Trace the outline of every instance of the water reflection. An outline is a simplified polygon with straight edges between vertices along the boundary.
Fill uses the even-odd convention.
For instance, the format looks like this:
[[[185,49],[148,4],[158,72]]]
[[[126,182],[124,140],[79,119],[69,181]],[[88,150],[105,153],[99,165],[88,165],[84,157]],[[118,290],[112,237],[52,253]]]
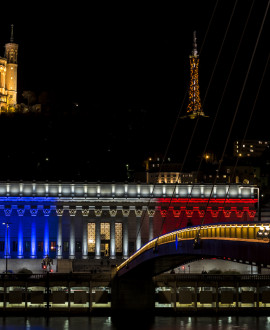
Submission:
[[[154,317],[152,324],[146,324],[144,319],[140,319],[140,315],[134,315],[134,320],[130,319],[118,324],[113,323],[112,317],[52,317],[47,319],[42,317],[0,317],[0,330],[18,330],[28,329],[35,330],[82,330],[86,329],[95,330],[113,330],[124,329],[129,330],[133,329],[140,330],[209,330],[254,330],[261,329],[270,330],[270,317],[214,317]]]

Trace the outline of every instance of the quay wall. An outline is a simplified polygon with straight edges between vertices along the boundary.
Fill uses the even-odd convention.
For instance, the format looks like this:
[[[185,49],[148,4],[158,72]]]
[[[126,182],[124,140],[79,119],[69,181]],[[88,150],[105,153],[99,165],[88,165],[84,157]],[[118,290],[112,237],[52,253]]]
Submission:
[[[225,313],[236,314],[270,314],[270,275],[209,275],[187,274],[165,274],[153,278],[153,290],[150,297],[154,302],[154,314],[191,314],[209,313],[221,314]],[[114,275],[110,273],[91,274],[87,273],[49,274],[36,274],[30,276],[14,274],[8,275],[2,274],[0,281],[0,315],[17,314],[58,314],[111,315],[112,309],[113,292],[111,283]]]

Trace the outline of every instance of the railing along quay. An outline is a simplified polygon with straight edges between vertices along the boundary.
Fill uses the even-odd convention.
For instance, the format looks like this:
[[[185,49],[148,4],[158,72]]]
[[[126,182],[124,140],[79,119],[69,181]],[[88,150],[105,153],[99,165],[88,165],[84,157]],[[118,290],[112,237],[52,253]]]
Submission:
[[[96,315],[102,313],[110,316],[112,299],[111,284],[112,274],[69,273],[65,274],[57,273],[49,274],[33,274],[29,276],[22,274],[2,274],[0,281],[0,315],[17,314],[45,313],[54,314],[73,314]],[[222,313],[228,311],[232,313],[270,313],[270,275],[247,274],[241,275],[195,274],[163,274],[153,278],[154,284],[155,313],[199,313],[207,312]]]

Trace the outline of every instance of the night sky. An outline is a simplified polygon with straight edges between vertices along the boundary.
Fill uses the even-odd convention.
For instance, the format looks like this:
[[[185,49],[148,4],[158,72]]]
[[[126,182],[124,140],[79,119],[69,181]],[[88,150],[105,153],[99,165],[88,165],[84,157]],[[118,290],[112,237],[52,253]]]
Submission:
[[[126,181],[126,163],[131,169],[141,170],[144,159],[156,153],[164,154],[168,146],[168,153],[175,161],[182,162],[195,125],[195,120],[177,120],[179,114],[185,115],[187,104],[185,97],[189,83],[189,56],[191,52],[193,31],[197,30],[197,42],[200,55],[199,80],[204,112],[210,117],[200,119],[188,155],[188,164],[194,164],[193,160],[202,152],[218,108],[219,112],[209,143],[209,149],[221,155],[236,110],[238,110],[226,153],[232,153],[232,141],[243,137],[261,83],[261,87],[246,138],[270,140],[268,115],[269,109],[269,65],[262,80],[269,54],[270,11],[266,18],[248,76],[248,69],[267,7],[268,1],[253,1],[249,0],[231,1],[224,0],[182,1],[176,4],[148,4],[137,2],[127,4],[103,3],[87,6],[88,2],[77,2],[60,10],[47,3],[39,7],[23,7],[11,18],[0,22],[0,35],[1,55],[4,56],[4,44],[9,41],[10,24],[14,24],[14,37],[19,46],[18,87],[18,103],[28,103],[22,96],[23,91],[33,91],[43,106],[42,114],[0,115],[1,163],[0,180],[29,180]],[[252,9],[241,44],[240,40],[252,4]],[[168,143],[176,123],[176,127],[169,148]],[[230,78],[226,84],[233,62],[234,64]],[[234,57],[240,43],[239,52]]]

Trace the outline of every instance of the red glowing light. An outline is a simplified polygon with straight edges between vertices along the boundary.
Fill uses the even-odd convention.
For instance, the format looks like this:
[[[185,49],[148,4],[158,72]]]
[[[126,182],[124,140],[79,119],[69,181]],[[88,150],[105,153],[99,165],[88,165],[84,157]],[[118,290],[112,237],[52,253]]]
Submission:
[[[257,198],[252,199],[252,198],[241,199],[233,198],[224,199],[226,198],[217,198],[219,199],[211,198],[210,200],[207,198],[162,198],[158,198],[158,202],[161,203],[193,203],[191,204],[198,203],[208,203],[221,204],[219,203],[226,204],[230,204],[234,203],[241,204],[253,204],[258,202]]]

